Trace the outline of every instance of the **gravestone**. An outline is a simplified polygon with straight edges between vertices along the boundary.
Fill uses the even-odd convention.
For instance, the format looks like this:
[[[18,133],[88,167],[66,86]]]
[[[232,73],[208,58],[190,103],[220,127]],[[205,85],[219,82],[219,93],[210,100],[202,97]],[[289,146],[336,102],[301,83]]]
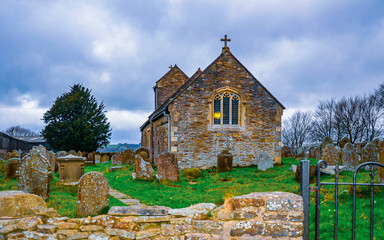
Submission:
[[[134,156],[138,155],[142,152],[144,151],[144,153],[145,151],[149,159],[150,154],[149,149],[148,149],[144,147],[139,147],[141,148],[136,149],[134,153]]]
[[[355,170],[358,165],[359,160],[359,156],[357,151],[353,144],[349,143],[346,143],[344,146],[343,150],[342,148],[341,161],[343,166],[345,167],[344,170],[349,171],[355,171]]]
[[[320,148],[322,154],[323,154],[322,151],[323,152],[328,144],[332,144],[333,146],[333,142],[331,138],[329,137],[325,137],[322,141]]]
[[[63,156],[65,156],[69,154],[65,151],[58,151],[56,154],[56,158]]]
[[[157,178],[159,181],[164,180],[169,180],[175,182],[179,182],[180,180],[180,174],[178,168],[178,163],[175,155],[171,153],[167,152],[161,154],[157,160],[157,167],[158,173]]]
[[[258,165],[258,169],[264,171],[270,168],[273,168],[273,157],[267,153],[265,152],[263,152],[259,158]]]
[[[124,156],[122,152],[120,151],[116,153],[112,156],[111,160],[112,164],[117,165],[123,165],[124,163]]]
[[[101,155],[99,154],[95,154],[95,163],[100,163],[101,159]]]
[[[47,151],[47,159],[50,163],[51,168],[52,172],[57,172],[58,170],[57,163],[56,154],[52,151]]]
[[[290,150],[288,146],[283,146],[281,150],[281,156],[284,158],[292,157],[291,151]]]
[[[68,183],[74,183],[78,182],[80,178],[84,175],[84,171],[85,159],[86,158],[75,155],[68,154],[70,155],[60,157],[58,158],[57,159],[59,163],[59,167],[60,181],[62,181]]]
[[[124,164],[126,164],[133,165],[134,161],[134,151],[132,149],[128,149],[124,151]]]
[[[76,151],[72,150],[71,149],[68,153],[68,155],[77,155]]]
[[[230,172],[232,171],[233,161],[233,155],[227,150],[223,150],[217,157],[217,172]]]
[[[350,138],[344,137],[340,140],[339,145],[341,149],[343,149],[346,143],[350,143],[352,142],[348,139]]]
[[[135,160],[134,173],[132,173],[133,180],[134,179],[139,179],[146,180],[148,181],[153,179],[154,177],[154,171],[149,160],[147,153],[145,151],[141,151],[139,155],[135,155]]]
[[[310,165],[310,183],[314,183],[316,179],[315,177],[316,173],[317,167],[316,165]],[[296,180],[296,182],[300,183],[301,175],[301,166],[299,165],[297,166],[296,167],[295,175],[294,179]],[[292,166],[291,167],[292,169]]]
[[[380,183],[384,182],[384,168],[380,167],[378,167],[379,171],[378,169],[378,174],[379,182],[382,182]],[[379,163],[383,164],[384,166],[384,148],[382,148],[379,154]]]
[[[101,156],[100,163],[108,163],[109,161],[109,156],[106,154],[105,154]]]
[[[96,172],[88,172],[81,177],[79,181],[78,188],[77,213],[78,217],[86,217],[92,215],[98,215],[105,208],[109,206],[109,184],[107,179],[102,173]]]
[[[90,166],[94,165],[95,163],[95,153],[93,152],[91,152],[85,155],[88,155],[86,156],[85,165]]]
[[[41,145],[37,145],[39,146],[37,147],[43,156],[44,156],[47,160],[49,156],[48,155],[47,151],[45,147]]]
[[[375,139],[374,139],[372,143],[375,144],[376,148],[378,153],[380,153],[382,148],[382,141],[379,141],[381,140],[377,138]]]
[[[77,156],[82,157],[83,154],[80,150],[77,152]]]
[[[362,163],[371,162],[378,162],[378,155],[376,145],[370,142],[366,145],[365,146],[362,150],[361,157],[361,165]],[[367,168],[369,168],[368,166]]]
[[[49,200],[50,188],[49,184],[52,177],[51,165],[45,156],[46,154],[46,150],[39,147],[34,146],[27,155],[23,157],[23,158],[19,164],[17,175],[18,175],[17,182],[17,189],[27,193],[35,194],[41,197],[45,200]]]
[[[335,166],[336,164],[339,165],[339,161],[340,157],[339,153],[336,148],[333,144],[330,144],[326,145],[322,152],[322,157],[321,159],[326,161],[327,162],[329,166]]]
[[[319,147],[316,147],[314,151],[314,158],[318,160],[322,159],[321,158],[321,151]]]
[[[315,158],[315,148],[316,147],[312,146],[309,148],[309,156],[307,157],[311,158]]]
[[[17,171],[19,163],[19,158],[11,158],[6,162],[4,166],[5,178],[16,178],[17,174]]]
[[[0,152],[0,159],[5,160],[5,153],[4,152]]]
[[[19,154],[17,150],[13,150],[11,153],[11,158],[19,158]]]

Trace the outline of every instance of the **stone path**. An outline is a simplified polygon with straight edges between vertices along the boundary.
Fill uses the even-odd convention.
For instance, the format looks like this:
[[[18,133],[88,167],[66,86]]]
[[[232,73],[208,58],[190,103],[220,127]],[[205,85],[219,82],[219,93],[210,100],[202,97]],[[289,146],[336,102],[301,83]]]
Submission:
[[[134,199],[128,195],[124,194],[117,190],[110,187],[109,190],[109,195],[113,196],[114,197],[120,201],[127,205],[136,205],[140,204],[140,201],[136,199]]]

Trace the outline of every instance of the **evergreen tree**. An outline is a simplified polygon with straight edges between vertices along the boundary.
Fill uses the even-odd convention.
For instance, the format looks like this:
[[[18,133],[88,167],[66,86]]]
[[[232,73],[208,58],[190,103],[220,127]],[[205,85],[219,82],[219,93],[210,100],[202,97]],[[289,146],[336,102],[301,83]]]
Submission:
[[[111,136],[111,131],[110,124],[105,116],[104,105],[103,103],[98,104],[96,99],[91,93],[91,91],[80,84],[76,84],[71,87],[71,91],[62,95],[56,99],[52,107],[44,114],[43,119],[46,124],[45,128],[42,130],[42,134],[51,147],[57,150],[63,150],[68,151],[70,150],[91,152],[102,146],[108,144]]]

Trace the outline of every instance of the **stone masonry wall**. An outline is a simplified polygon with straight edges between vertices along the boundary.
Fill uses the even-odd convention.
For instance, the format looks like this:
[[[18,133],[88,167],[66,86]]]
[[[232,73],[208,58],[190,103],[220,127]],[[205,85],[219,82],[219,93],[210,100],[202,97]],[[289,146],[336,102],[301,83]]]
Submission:
[[[156,108],[160,107],[165,101],[175,93],[177,89],[178,89],[188,80],[188,76],[176,65],[156,83],[157,91],[157,97]]]
[[[153,147],[152,145],[154,157],[154,162],[158,158],[161,153],[168,151],[168,117],[164,116],[160,118],[162,119],[156,120],[158,121],[153,122]]]
[[[234,156],[234,165],[243,166],[256,165],[263,152],[272,156],[276,162],[280,162],[281,136],[281,122],[282,108],[276,101],[246,70],[233,56],[228,50],[223,52],[214,63],[209,66],[190,86],[168,106],[172,117],[171,122],[171,151],[177,155],[180,169],[195,167],[206,168],[216,165],[217,154],[227,147]],[[240,105],[242,110],[240,116],[242,124],[240,128],[222,129],[212,129],[212,118],[213,112],[211,98],[214,91],[227,88],[236,92],[242,97]]]
[[[107,215],[83,218],[52,217],[42,214],[20,218],[0,217],[0,239],[91,239],[95,240],[142,239],[174,240],[179,239],[187,240],[232,239],[289,239],[293,240],[302,239],[303,229],[303,220],[302,197],[291,193],[273,192],[269,193],[254,193],[229,199],[223,206],[213,209],[210,213],[200,206],[206,206],[211,204],[199,204],[183,209],[174,209],[158,206],[149,206],[141,205],[121,207],[112,207]]]

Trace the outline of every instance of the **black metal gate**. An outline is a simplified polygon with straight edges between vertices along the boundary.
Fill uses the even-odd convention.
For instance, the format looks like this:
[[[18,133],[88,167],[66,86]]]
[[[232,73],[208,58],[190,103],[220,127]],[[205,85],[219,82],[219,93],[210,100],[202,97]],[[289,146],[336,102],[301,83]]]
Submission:
[[[335,186],[335,206],[334,229],[334,239],[338,239],[338,227],[339,185],[346,185],[353,186],[353,203],[351,211],[352,211],[352,239],[355,240],[356,236],[356,186],[370,186],[370,239],[373,239],[374,230],[373,232],[374,216],[374,186],[384,186],[384,183],[375,183],[374,178],[377,174],[377,168],[384,168],[383,164],[375,162],[369,162],[361,164],[355,169],[352,183],[343,183],[339,182],[339,177],[340,169],[337,164],[334,169],[335,173],[335,182],[321,182],[321,169],[324,169],[328,167],[328,163],[323,160],[317,161],[316,176],[316,186],[310,189],[310,183],[309,179],[310,175],[310,167],[309,160],[301,160],[301,194],[303,198],[304,224],[303,240],[309,240],[309,212],[310,192],[311,190],[316,192],[315,231],[315,239],[318,240],[320,236],[319,226],[320,224],[320,191],[322,186],[331,185]],[[361,168],[369,169],[370,183],[357,183],[356,179],[358,172]]]

